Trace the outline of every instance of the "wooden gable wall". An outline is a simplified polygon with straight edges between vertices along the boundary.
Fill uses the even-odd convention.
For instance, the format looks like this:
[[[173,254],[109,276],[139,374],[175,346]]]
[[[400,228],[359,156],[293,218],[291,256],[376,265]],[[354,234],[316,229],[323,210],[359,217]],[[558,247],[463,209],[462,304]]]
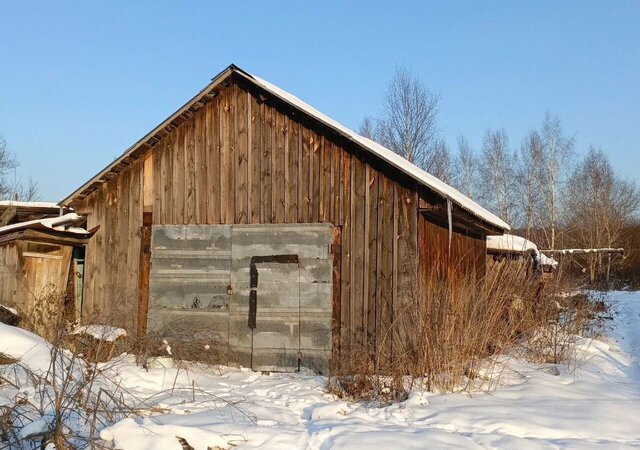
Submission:
[[[351,350],[366,345],[392,353],[392,339],[383,339],[380,330],[386,329],[415,295],[418,284],[418,196],[416,184],[337,135],[253,88],[232,83],[159,142],[147,157],[139,159],[73,207],[88,215],[88,227],[102,226],[86,248],[85,308],[89,316],[100,311],[112,322],[132,330],[136,328],[142,219],[145,207],[151,213],[153,224],[217,224],[330,222],[339,228],[334,257],[339,285],[334,294],[334,349],[345,355]],[[422,244],[431,252],[423,254],[423,264],[438,252],[430,247],[430,233]],[[484,261],[485,247],[476,248]]]

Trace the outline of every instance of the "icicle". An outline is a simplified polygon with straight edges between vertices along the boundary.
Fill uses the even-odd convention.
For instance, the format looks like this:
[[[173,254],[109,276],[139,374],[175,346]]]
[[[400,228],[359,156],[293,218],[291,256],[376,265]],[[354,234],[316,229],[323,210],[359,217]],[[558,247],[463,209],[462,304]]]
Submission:
[[[452,203],[450,199],[447,199],[447,206],[448,228],[449,233],[448,238],[448,251],[449,257],[451,253],[452,233]]]

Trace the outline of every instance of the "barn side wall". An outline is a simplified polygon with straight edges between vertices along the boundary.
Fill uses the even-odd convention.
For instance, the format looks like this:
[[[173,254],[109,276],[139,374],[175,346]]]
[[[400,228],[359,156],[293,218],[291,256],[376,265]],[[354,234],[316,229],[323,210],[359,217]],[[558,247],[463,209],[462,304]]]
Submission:
[[[88,227],[101,226],[87,247],[84,301],[87,313],[101,312],[111,322],[135,330],[137,315],[142,216],[143,208],[152,211],[152,223],[166,225],[194,224],[331,223],[339,227],[339,240],[334,247],[337,286],[334,291],[334,353],[345,361],[349,352],[367,346],[391,352],[392,342],[383,340],[377,331],[385,329],[415,294],[418,281],[418,196],[415,184],[345,140],[274,101],[266,99],[252,89],[232,84],[196,111],[190,119],[181,123],[154,146],[148,165],[139,159],[74,206],[82,213],[88,213]],[[431,244],[432,232],[426,227],[424,261],[443,257],[438,249],[443,244]],[[474,251],[485,257],[485,248],[475,242]]]
[[[454,281],[463,277],[483,278],[487,270],[486,245],[486,235],[467,231],[463,229],[454,229],[449,244],[449,229],[447,224],[441,221],[430,218],[420,214],[418,220],[419,235],[420,237],[419,246],[420,272],[423,282],[434,278]]]

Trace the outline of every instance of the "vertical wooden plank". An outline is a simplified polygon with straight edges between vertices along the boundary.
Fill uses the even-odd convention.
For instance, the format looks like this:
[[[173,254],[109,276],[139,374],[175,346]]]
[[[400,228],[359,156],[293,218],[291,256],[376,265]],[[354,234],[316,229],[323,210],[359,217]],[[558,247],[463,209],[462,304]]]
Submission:
[[[222,91],[220,98],[221,100],[221,118],[220,133],[222,138],[221,157],[221,219],[222,223],[227,224],[233,223],[234,217],[234,206],[235,194],[233,185],[234,163],[234,159],[233,118],[233,87],[228,87]]]
[[[143,158],[143,209],[148,210],[152,210],[154,201],[154,164],[153,155],[154,151],[153,150],[146,153]]]
[[[274,169],[273,212],[273,223],[285,223],[285,166],[286,162],[285,157],[285,131],[284,116],[278,112],[274,110],[274,135],[275,141],[273,157]]]
[[[335,145],[333,149],[334,153],[334,157],[332,159],[334,168],[333,169],[333,175],[334,181],[332,185],[334,208],[332,220],[334,224],[338,224],[342,225],[343,221],[342,212],[342,203],[343,189],[341,189],[343,182],[343,171],[344,163],[343,165],[344,151],[339,147]]]
[[[344,152],[342,161],[343,165],[342,171],[343,175],[343,181],[340,187],[343,193],[342,195],[341,216],[343,217],[342,224],[342,244],[341,273],[341,342],[340,346],[341,350],[341,362],[343,369],[349,370],[351,359],[353,332],[351,316],[351,307],[352,303],[351,292],[351,276],[352,272],[351,257],[352,248],[351,247],[352,240],[351,213],[351,156]]]
[[[236,127],[236,156],[237,160],[236,177],[236,194],[235,223],[247,223],[248,219],[248,186],[247,182],[248,174],[248,148],[249,144],[248,135],[248,119],[249,115],[248,108],[248,100],[247,93],[237,87],[236,94],[235,125]]]
[[[160,218],[162,217],[162,207],[163,185],[163,177],[162,156],[165,152],[166,146],[166,142],[164,138],[158,148],[151,152],[152,156],[153,172],[153,207],[152,209],[155,217]]]
[[[376,340],[378,328],[377,318],[378,292],[377,284],[379,276],[378,265],[379,257],[378,232],[379,218],[378,220],[379,191],[378,175],[376,171],[372,169],[367,164],[367,219],[366,234],[367,240],[365,244],[368,250],[366,259],[367,267],[365,283],[367,286],[367,294],[365,298],[366,303],[367,321],[367,343],[372,354],[375,355],[377,347]]]
[[[116,303],[120,302],[119,298],[121,294],[117,291],[121,284],[113,285],[113,278],[119,278],[118,270],[119,266],[116,256],[115,247],[118,237],[118,222],[119,214],[113,214],[113,211],[118,209],[119,194],[118,189],[118,179],[111,179],[107,184],[107,190],[109,197],[109,208],[106,214],[106,224],[108,232],[108,239],[106,248],[107,254],[107,262],[105,274],[106,281],[105,286],[108,290],[108,294],[114,299]],[[100,310],[105,310],[107,297],[100,298]]]
[[[205,105],[206,111],[206,123],[207,149],[206,153],[207,175],[207,224],[220,224],[220,201],[221,197],[220,190],[220,157],[219,134],[218,99],[216,96],[212,101]]]
[[[173,209],[172,220],[174,224],[184,224],[184,186],[185,182],[184,163],[184,153],[183,149],[184,135],[184,126],[179,126],[174,132],[175,134],[173,142],[172,181],[172,193]]]
[[[262,202],[261,193],[261,161],[262,157],[261,150],[261,127],[260,106],[256,98],[251,95],[249,104],[250,118],[250,131],[249,136],[250,140],[249,149],[249,170],[248,175],[249,179],[250,215],[250,223],[261,223],[261,206]]]
[[[398,214],[399,210],[398,205],[399,198],[397,190],[397,184],[393,183],[392,187],[393,197],[392,203],[393,211],[393,238],[392,243],[393,247],[392,266],[392,292],[391,315],[390,319],[391,323],[390,335],[391,343],[391,359],[401,357],[401,347],[398,342],[398,336],[397,331],[398,325],[396,321],[398,317],[399,302],[398,301]]]
[[[366,207],[365,203],[366,189],[366,176],[365,163],[354,157],[352,160],[352,197],[352,258],[353,274],[352,281],[353,315],[354,328],[356,335],[356,341],[358,350],[363,350],[365,343],[366,306],[365,297],[365,227]]]
[[[311,132],[311,138],[310,145],[312,150],[312,154],[310,172],[310,222],[319,222],[320,200],[320,179],[322,164],[321,158],[322,154],[322,137],[315,132]]]
[[[135,257],[132,258],[128,255],[138,255],[140,251],[141,239],[142,232],[141,227],[143,220],[143,216],[144,209],[142,206],[142,179],[143,173],[142,162],[136,161],[132,170],[133,177],[131,185],[140,187],[131,190],[129,202],[130,215],[129,218],[128,230],[132,236],[127,252],[126,258],[128,262],[128,277],[127,284],[133,291],[130,298],[135,299],[138,286],[139,274],[139,268]],[[131,306],[131,317],[135,320],[137,319],[135,304]],[[148,212],[153,213],[153,207]]]
[[[418,301],[417,280],[417,198],[415,190],[396,185],[398,206],[397,237],[398,244],[397,249],[397,303],[394,303],[398,328],[398,342],[403,344],[405,351],[410,351],[415,343],[412,339],[413,335],[411,331],[411,314],[412,306]]]
[[[173,142],[174,133],[171,134],[165,138],[167,141],[162,157],[162,187],[163,185],[162,208],[163,213],[160,223],[167,224],[171,224],[175,223],[173,220],[174,210],[173,195]]]
[[[323,138],[322,143],[321,155],[322,167],[320,178],[320,201],[319,222],[329,222],[331,217],[332,191],[332,144],[330,140]]]
[[[261,213],[261,223],[270,223],[272,219],[272,189],[273,185],[272,174],[272,147],[273,131],[271,109],[263,103],[260,106],[260,112],[262,129],[261,132],[261,150],[262,154],[261,167],[261,192],[262,196]]]
[[[298,205],[298,221],[302,223],[309,222],[310,196],[309,189],[310,181],[310,164],[311,160],[310,139],[310,132],[304,125],[300,125],[300,130],[301,158],[299,166]]]
[[[196,203],[196,171],[195,148],[195,118],[184,123],[184,149],[186,169],[185,188],[185,215],[184,224],[195,224],[197,206]]]
[[[299,172],[300,148],[299,143],[299,127],[297,122],[287,118],[287,172],[286,181],[287,199],[288,203],[286,211],[287,215],[287,222],[295,224],[298,220],[298,192],[299,180],[298,176]]]
[[[112,254],[112,264],[110,267],[110,283],[122,309],[126,306],[125,300],[128,293],[127,290],[126,278],[128,274],[126,260],[127,256],[126,251],[132,237],[129,232],[128,225],[128,195],[131,189],[131,170],[129,169],[121,172],[118,177],[113,180],[115,184],[116,193],[114,207],[110,212],[114,217],[114,227],[112,241],[110,246]],[[132,319],[128,315],[126,319]],[[139,189],[139,184],[135,186]]]
[[[196,188],[195,193],[196,213],[195,221],[198,225],[207,223],[207,191],[208,187],[207,158],[207,148],[206,119],[207,109],[203,107],[196,112],[195,121],[195,146]]]
[[[363,273],[363,316],[362,320],[363,326],[363,344],[364,348],[367,352],[371,351],[370,347],[372,343],[371,333],[374,331],[369,326],[369,316],[372,311],[369,310],[369,300],[370,296],[369,285],[370,259],[369,257],[370,251],[369,243],[370,239],[371,225],[369,210],[370,210],[370,180],[371,174],[368,164],[364,164],[364,192],[363,213],[364,217],[363,238],[363,265],[362,269]]]

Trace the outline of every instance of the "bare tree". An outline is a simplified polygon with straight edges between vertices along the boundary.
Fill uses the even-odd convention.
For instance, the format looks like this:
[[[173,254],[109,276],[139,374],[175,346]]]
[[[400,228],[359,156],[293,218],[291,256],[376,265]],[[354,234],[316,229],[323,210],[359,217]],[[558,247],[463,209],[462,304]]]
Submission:
[[[531,239],[532,230],[539,219],[540,211],[542,204],[540,196],[540,180],[538,174],[542,156],[542,139],[537,131],[531,131],[522,142],[516,170],[517,194],[519,198],[518,205],[521,209],[522,226],[525,230],[525,238]]]
[[[585,159],[577,166],[570,179],[570,185],[575,187],[568,190],[567,202],[567,210],[570,214],[569,222],[572,236],[579,246],[586,248],[615,247],[622,245],[621,241],[625,228],[631,224],[640,207],[640,194],[634,183],[620,178],[612,169],[609,159],[603,151],[591,147]],[[600,275],[609,283],[612,262],[609,254],[603,262],[603,254],[593,254],[588,259],[588,264],[590,279],[593,283]]]
[[[9,198],[13,192],[13,186],[8,180],[8,176],[18,165],[18,163],[14,156],[8,151],[6,140],[0,135],[0,199]]]
[[[359,134],[371,140],[377,141],[380,133],[379,127],[378,120],[374,118],[366,115],[363,119],[359,128]]]
[[[473,199],[475,186],[475,180],[478,169],[478,161],[467,140],[463,135],[459,135],[457,140],[458,144],[458,153],[456,156],[454,164],[455,174],[453,178],[456,187],[468,197]]]
[[[0,200],[5,199],[18,199],[26,201],[33,201],[39,199],[39,191],[37,183],[31,180],[25,185],[16,173],[16,169],[19,165],[19,163],[13,154],[7,148],[6,140],[0,135]],[[12,180],[10,175],[13,175]]]
[[[498,214],[504,221],[511,222],[515,220],[516,208],[516,199],[514,194],[515,174],[517,155],[510,151],[508,137],[504,129],[494,131],[488,129],[484,138],[479,167],[479,192],[483,203]]]
[[[438,136],[437,117],[439,97],[428,90],[418,78],[403,68],[397,68],[393,78],[388,86],[384,99],[384,112],[382,117],[376,121],[366,118],[361,129],[368,136],[425,170],[430,172],[441,163],[438,159],[438,150],[436,146]]]
[[[541,138],[542,142],[540,163],[538,167],[538,174],[542,196],[544,200],[543,211],[547,218],[548,225],[543,227],[547,243],[546,248],[555,249],[557,244],[557,235],[559,224],[559,214],[564,185],[568,172],[566,168],[572,158],[574,150],[574,138],[565,136],[559,119],[547,113],[543,122]]]
[[[452,168],[450,152],[447,143],[442,138],[438,138],[435,142],[433,148],[432,160],[430,164],[431,168],[429,172],[433,175],[446,183],[450,183],[452,178]]]

